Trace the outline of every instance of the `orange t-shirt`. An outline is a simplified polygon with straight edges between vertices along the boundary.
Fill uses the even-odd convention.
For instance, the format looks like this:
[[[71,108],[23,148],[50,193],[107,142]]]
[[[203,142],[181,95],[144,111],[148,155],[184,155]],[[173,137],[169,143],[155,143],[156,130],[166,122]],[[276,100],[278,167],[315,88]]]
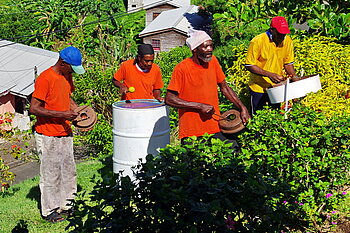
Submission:
[[[122,81],[128,87],[135,87],[135,92],[129,92],[125,95],[121,96],[123,100],[128,99],[154,99],[153,90],[162,88],[163,84],[162,77],[160,69],[157,65],[153,63],[150,72],[143,72],[138,69],[134,63],[134,58],[125,62],[123,62],[121,66],[114,75],[114,79],[118,81]]]
[[[36,98],[45,102],[44,107],[46,109],[58,111],[66,111],[70,110],[70,98],[74,88],[73,84],[72,79],[68,80],[63,76],[56,73],[51,67],[43,72],[39,75],[35,82],[35,89],[33,93],[32,97]],[[37,133],[43,134],[47,136],[65,136],[71,134],[72,130],[71,131],[70,121],[66,120],[62,118],[57,118],[45,117],[37,116],[37,121],[35,125],[35,129]]]
[[[225,80],[225,76],[217,59],[214,55],[209,63],[208,68],[205,68],[193,62],[191,58],[187,58],[177,65],[174,69],[170,83],[167,89],[177,92],[179,98],[187,101],[204,103],[214,106],[215,112],[216,114],[220,114],[219,108],[218,89],[218,84]],[[182,138],[192,136],[201,136],[207,133],[212,134],[220,131],[217,118],[214,115],[210,116],[202,114],[195,110],[191,109],[179,109],[179,138]]]

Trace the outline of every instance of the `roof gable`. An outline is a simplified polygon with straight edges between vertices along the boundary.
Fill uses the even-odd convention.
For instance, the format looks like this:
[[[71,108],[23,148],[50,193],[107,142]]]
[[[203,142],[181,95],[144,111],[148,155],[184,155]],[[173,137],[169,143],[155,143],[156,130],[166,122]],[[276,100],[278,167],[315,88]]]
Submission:
[[[11,92],[11,93],[23,96],[29,96],[34,90],[34,85],[35,77],[34,68],[37,67],[38,74],[55,64],[59,57],[59,53],[24,45],[5,40],[0,40],[0,97],[2,93]]]
[[[189,6],[190,4],[190,0],[156,0],[144,0],[143,6],[144,4],[144,9],[147,9],[152,8],[157,6],[166,4],[171,5],[177,7],[182,7]]]

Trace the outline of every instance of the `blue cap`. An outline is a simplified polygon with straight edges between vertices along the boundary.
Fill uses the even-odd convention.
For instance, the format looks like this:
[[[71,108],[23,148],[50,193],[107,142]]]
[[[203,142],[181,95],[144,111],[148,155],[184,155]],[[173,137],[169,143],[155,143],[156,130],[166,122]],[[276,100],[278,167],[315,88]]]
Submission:
[[[83,74],[85,71],[82,65],[82,56],[80,50],[72,46],[71,46],[62,50],[59,54],[61,59],[63,59],[63,61],[71,65],[72,68],[75,73],[79,74]]]

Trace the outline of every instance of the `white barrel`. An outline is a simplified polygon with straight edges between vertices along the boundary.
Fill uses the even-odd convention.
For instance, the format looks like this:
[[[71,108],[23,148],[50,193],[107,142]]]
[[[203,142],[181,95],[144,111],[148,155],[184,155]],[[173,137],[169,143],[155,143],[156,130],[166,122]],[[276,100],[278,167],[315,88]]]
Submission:
[[[267,91],[271,103],[278,103],[285,102],[285,101],[306,96],[308,93],[312,92],[316,92],[322,88],[321,85],[319,76],[318,74],[316,75],[307,76],[307,78],[303,78],[297,81],[292,82],[287,84],[279,85],[276,86],[271,88],[268,88]]]
[[[129,176],[133,181],[133,173],[131,168],[139,163],[140,158],[145,163],[145,158],[148,154],[157,155],[160,148],[163,148],[170,143],[170,129],[169,124],[168,109],[166,105],[155,100],[149,99],[136,99],[136,100],[113,102],[113,144],[114,148],[113,155],[113,173],[119,173],[122,171],[122,176]]]

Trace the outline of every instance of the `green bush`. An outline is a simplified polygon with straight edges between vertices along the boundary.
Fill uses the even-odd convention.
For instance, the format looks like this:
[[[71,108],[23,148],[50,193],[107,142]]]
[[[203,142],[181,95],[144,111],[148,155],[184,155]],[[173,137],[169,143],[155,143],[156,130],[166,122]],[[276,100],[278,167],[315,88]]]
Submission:
[[[192,54],[190,50],[187,46],[181,46],[183,47],[179,47],[172,49],[168,52],[162,52],[156,57],[155,62],[156,64],[160,66],[165,86],[167,86],[169,83],[173,70],[178,63],[179,63],[186,58],[192,56]]]
[[[151,155],[147,156],[147,161],[134,170],[138,172],[135,181],[131,182],[129,177],[118,178],[105,175],[103,182],[98,182],[92,193],[90,200],[81,200],[76,202],[77,215],[69,224],[78,232],[219,232],[276,232],[285,229],[289,224],[294,225],[296,220],[290,213],[290,207],[276,203],[275,199],[288,192],[288,188],[277,181],[269,178],[263,178],[253,170],[241,166],[234,157],[230,144],[226,144],[217,139],[210,139],[206,136],[203,140],[198,140],[187,146],[168,146],[160,152],[159,156],[155,158]]]
[[[101,115],[99,115],[97,123],[95,125],[91,131],[85,132],[81,132],[79,138],[84,146],[86,150],[86,151],[91,157],[96,158],[104,158],[113,154],[113,138],[112,127],[110,122],[103,119]]]
[[[251,1],[233,0],[229,1],[217,0],[209,0],[204,3],[201,1],[194,1],[203,5],[213,14],[214,20],[213,29],[214,27],[214,38],[221,45],[226,45],[228,41],[237,40],[251,40],[253,36],[262,32],[269,28],[271,18],[275,16],[282,16],[286,17],[294,34],[305,35],[315,35],[319,34],[324,36],[335,37],[339,40],[349,44],[350,29],[348,26],[350,22],[349,3],[346,1],[327,1],[327,5],[322,1],[291,1],[283,0],[275,1],[267,0]],[[310,28],[308,31],[299,30],[293,25],[307,23]]]
[[[330,119],[320,113],[295,103],[286,120],[282,112],[269,109],[262,110],[250,121],[245,131],[240,134],[241,153],[234,155],[229,145],[206,136],[201,140],[196,140],[186,146],[169,145],[155,158],[151,155],[147,156],[147,161],[135,168],[136,176],[135,182],[131,182],[129,177],[118,178],[112,174],[111,164],[106,166],[107,171],[102,181],[97,181],[89,200],[78,200],[75,204],[77,215],[69,224],[78,232],[98,231],[103,232],[142,232],[146,229],[152,232],[225,232],[233,229],[238,232],[279,232],[285,230],[291,231],[303,228],[312,231],[320,230],[326,224],[337,223],[338,219],[349,211],[349,207],[342,209],[338,209],[343,205],[349,178],[348,168],[350,164],[350,118],[344,115]]]
[[[257,172],[264,177],[278,180],[289,185],[292,191],[279,201],[296,208],[294,213],[314,227],[316,228],[323,224],[331,211],[337,211],[338,205],[344,200],[346,188],[349,183],[350,175],[348,171],[350,164],[350,117],[345,114],[328,120],[323,114],[295,103],[286,120],[282,112],[266,109],[259,112],[250,122],[247,126],[248,130],[239,136],[242,147],[242,153],[238,156],[246,167],[255,167]],[[332,221],[337,222],[333,217]]]

